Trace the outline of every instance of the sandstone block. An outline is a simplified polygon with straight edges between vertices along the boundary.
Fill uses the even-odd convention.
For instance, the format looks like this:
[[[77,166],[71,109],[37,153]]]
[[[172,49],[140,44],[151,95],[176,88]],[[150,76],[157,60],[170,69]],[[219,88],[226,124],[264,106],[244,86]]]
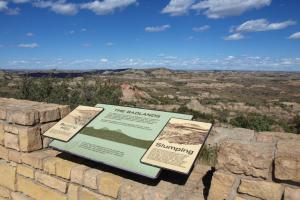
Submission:
[[[144,200],[143,195],[142,195],[146,189],[146,185],[144,185],[138,182],[130,180],[131,179],[124,179],[122,182],[122,183],[119,194],[121,200]]]
[[[49,104],[43,104],[39,106],[38,107],[40,119],[40,123],[43,123],[55,121],[59,119],[60,119],[60,112],[58,106],[59,105]]]
[[[8,154],[8,158],[9,160],[17,163],[21,163],[22,162],[21,159],[21,152],[13,150],[9,150]]]
[[[19,145],[19,139],[18,135],[13,134],[5,132],[4,139],[5,147],[17,150],[18,151],[20,150]]]
[[[274,145],[270,144],[260,143],[248,144],[244,144],[234,141],[229,141],[222,143],[218,152],[217,165],[217,169],[223,169],[231,172],[237,174],[244,174],[249,176],[260,177],[266,179],[268,176],[270,168],[272,164],[273,158]]]
[[[4,123],[2,122],[0,122],[0,145],[4,145]]]
[[[14,200],[34,200],[34,199],[23,194],[19,192],[15,192],[11,193],[11,199]]]
[[[50,143],[54,140],[51,138],[46,137],[42,137],[42,140],[43,148],[48,148]]]
[[[66,193],[67,188],[67,184],[66,182],[59,179],[43,173],[39,171],[36,171],[35,174],[35,180],[36,180],[41,183],[49,187],[57,190],[61,192]]]
[[[21,156],[22,162],[31,166],[35,168],[42,169],[43,169],[43,161],[45,158],[54,157],[60,152],[54,151],[48,150],[50,151],[38,151],[30,153],[22,153]]]
[[[33,109],[29,109],[25,107],[17,107],[15,108],[11,108],[7,110],[7,114],[6,118],[9,123],[14,123],[22,125],[33,125],[39,122],[39,112]]]
[[[232,192],[235,181],[236,181],[234,176],[232,175],[226,174],[222,172],[218,171],[216,172],[215,172],[212,179],[211,186],[209,192],[208,200],[220,200],[227,199],[230,193]]]
[[[174,199],[170,197],[175,191],[176,187],[174,184],[164,181],[161,180],[157,186],[153,187],[147,187],[144,192],[143,195],[144,200],[162,199]],[[180,196],[181,199],[186,199],[187,195],[185,195],[181,193]]]
[[[79,191],[79,199],[90,200],[112,200],[109,198],[104,196],[91,191],[85,188],[80,188]]]
[[[26,177],[34,179],[34,168],[21,164],[17,165],[17,174],[19,174]]]
[[[98,191],[102,194],[115,198],[119,197],[118,196],[119,189],[121,185],[122,178],[116,175],[110,173],[104,172],[103,173],[99,175],[99,180]]]
[[[41,127],[41,134],[43,134],[44,133],[57,123],[58,122],[49,122],[51,123],[41,124],[40,129]]]
[[[63,178],[68,179],[70,179],[71,175],[71,169],[74,167],[80,165],[76,163],[75,163],[65,160],[60,159],[58,160],[57,161],[55,167],[56,165],[56,175]]]
[[[83,185],[92,189],[96,189],[98,188],[97,185],[97,180],[98,176],[102,173],[100,170],[94,169],[87,169],[89,170],[85,171],[84,176]]]
[[[24,152],[28,152],[37,150],[42,148],[42,141],[40,133],[40,129],[37,127],[29,129],[31,131],[25,132],[20,132],[19,134],[20,150]]]
[[[237,196],[233,199],[236,200],[248,200],[244,198],[239,196]]]
[[[281,180],[286,180],[295,182],[300,183],[300,145],[299,141],[293,141],[295,140],[291,141],[279,141],[277,145],[277,150],[275,154],[275,178]]]
[[[0,185],[9,189],[15,191],[16,187],[15,188],[16,176],[16,168],[4,162],[0,162],[0,175],[1,173]]]
[[[60,113],[60,117],[63,118],[70,113],[71,110],[69,105],[60,105],[59,107]]]
[[[259,142],[269,143],[273,143],[279,141],[283,141],[296,140],[300,141],[300,135],[286,133],[278,132],[261,132],[256,135],[256,140]]]
[[[73,167],[71,170],[71,182],[76,183],[83,185],[84,181],[84,175],[85,171],[89,169],[87,166],[81,165],[80,165]]]
[[[5,106],[0,106],[0,118],[1,120],[5,120],[6,118],[6,110]]]
[[[59,200],[67,200],[67,196],[59,192],[57,192],[49,188],[36,183],[32,180],[18,175],[17,178],[17,186],[19,191],[35,199],[48,200],[54,200],[52,199]]]
[[[79,198],[78,199],[79,191],[79,186],[74,184],[70,184],[68,188],[68,200],[78,200]]]
[[[0,159],[3,159],[8,160],[8,149],[0,145]]]
[[[61,158],[53,157],[49,157],[51,158],[47,158],[44,160],[43,167],[44,171],[52,175],[55,175],[56,173],[56,169],[55,164],[56,166],[56,161],[60,159]]]
[[[244,143],[248,143],[253,140],[254,140],[254,131],[252,130],[241,128],[228,128],[218,127],[214,127],[210,135],[207,139],[206,144],[210,145],[211,146],[218,146],[223,142],[227,140],[233,140],[240,141]]]
[[[238,190],[239,193],[247,194],[254,197],[266,200],[280,200],[282,199],[283,191],[283,186],[282,186],[279,184],[271,182],[264,181],[250,180],[242,179],[239,187]]]
[[[10,198],[10,194],[12,192],[8,189],[4,187],[0,186],[0,197],[6,198]]]
[[[286,186],[284,193],[284,200],[299,200],[300,198],[300,191],[299,187],[298,189],[287,187]]]

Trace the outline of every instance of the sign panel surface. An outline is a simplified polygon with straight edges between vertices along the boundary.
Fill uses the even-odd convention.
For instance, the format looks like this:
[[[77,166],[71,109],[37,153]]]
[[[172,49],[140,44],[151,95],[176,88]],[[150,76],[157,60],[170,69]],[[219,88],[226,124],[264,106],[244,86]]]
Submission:
[[[212,125],[213,124],[194,121],[179,119],[172,118],[159,135],[145,154],[141,160],[141,162],[155,166],[175,171],[186,174],[188,174],[198,154],[208,135]]]
[[[79,106],[61,120],[43,134],[44,136],[59,140],[66,141],[68,141],[77,133],[103,110],[103,108],[98,108],[86,106]]]
[[[104,109],[100,115],[99,115],[93,120],[74,137],[67,143],[55,140],[49,146],[80,156],[128,171],[146,176],[152,178],[156,178],[161,170],[160,168],[155,167],[141,163],[140,160],[144,154],[170,119],[174,117],[184,119],[191,119],[192,115],[188,115],[166,112],[149,110],[127,107],[99,104],[95,107],[100,107]]]

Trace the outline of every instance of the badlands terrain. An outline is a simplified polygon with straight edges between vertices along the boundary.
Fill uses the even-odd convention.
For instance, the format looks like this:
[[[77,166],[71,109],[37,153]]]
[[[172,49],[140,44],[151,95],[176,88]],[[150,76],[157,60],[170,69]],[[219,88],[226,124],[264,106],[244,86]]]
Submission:
[[[80,71],[0,71],[0,96],[34,100],[70,105],[74,107],[80,104],[87,105],[93,105],[100,103],[116,104],[153,109],[193,114],[196,120],[213,122],[215,126],[232,127],[241,127],[253,129],[257,131],[275,131],[299,133],[300,113],[300,73],[276,72],[248,72],[226,71],[175,71],[163,68],[153,69],[126,69],[118,70]]]

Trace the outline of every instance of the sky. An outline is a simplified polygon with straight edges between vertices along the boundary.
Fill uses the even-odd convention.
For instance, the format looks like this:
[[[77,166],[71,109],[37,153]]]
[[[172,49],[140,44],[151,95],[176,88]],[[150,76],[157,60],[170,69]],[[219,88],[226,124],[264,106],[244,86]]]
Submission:
[[[7,69],[95,69],[163,67],[187,70],[255,70],[278,71],[300,71],[300,0],[294,0],[84,0],[0,0],[0,68]]]

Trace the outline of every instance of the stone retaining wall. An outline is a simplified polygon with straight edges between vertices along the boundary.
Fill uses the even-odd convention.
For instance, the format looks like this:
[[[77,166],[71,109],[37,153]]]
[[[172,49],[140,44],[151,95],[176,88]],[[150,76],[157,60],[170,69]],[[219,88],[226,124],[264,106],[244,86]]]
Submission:
[[[42,134],[70,111],[69,106],[42,103],[20,100],[0,98],[0,199],[27,200],[35,199],[40,200],[110,200],[114,199],[125,200],[159,200],[164,199],[177,200],[181,199],[188,200],[201,200],[207,198],[211,200],[255,200],[259,199],[274,200],[300,200],[300,136],[286,133],[274,133],[270,132],[258,133],[250,130],[237,128],[232,129],[224,128],[214,128],[211,135],[208,139],[207,144],[218,147],[218,155],[216,171],[209,166],[202,164],[196,164],[189,177],[171,172],[164,171],[158,180],[151,180],[107,166],[47,148],[50,140],[42,137]]]

